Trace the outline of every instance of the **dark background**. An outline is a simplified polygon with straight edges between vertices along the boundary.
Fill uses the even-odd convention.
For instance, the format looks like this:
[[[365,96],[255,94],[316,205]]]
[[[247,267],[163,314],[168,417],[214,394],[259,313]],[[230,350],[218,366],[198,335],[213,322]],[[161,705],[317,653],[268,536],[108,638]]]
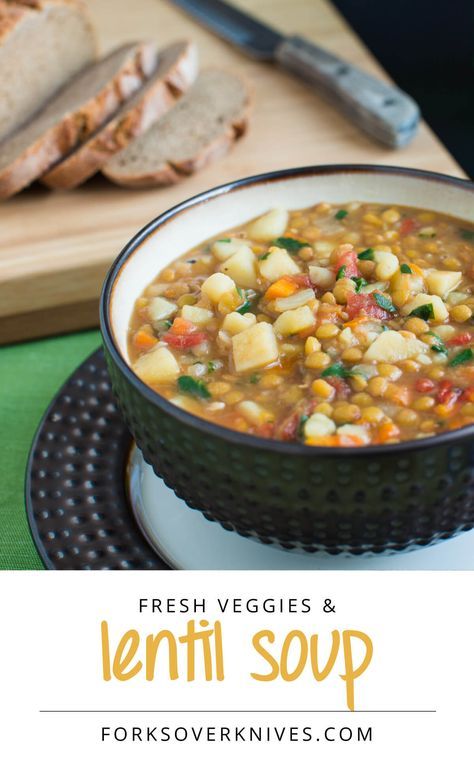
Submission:
[[[417,101],[426,120],[468,175],[474,179],[474,0],[431,0],[333,0],[333,4],[337,7],[396,83]]]

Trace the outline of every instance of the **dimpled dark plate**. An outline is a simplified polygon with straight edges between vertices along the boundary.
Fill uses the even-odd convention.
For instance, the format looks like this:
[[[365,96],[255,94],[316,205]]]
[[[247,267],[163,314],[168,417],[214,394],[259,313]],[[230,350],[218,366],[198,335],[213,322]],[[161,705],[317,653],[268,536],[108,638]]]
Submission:
[[[71,376],[49,406],[37,431],[28,460],[25,489],[28,519],[35,544],[46,568],[62,570],[94,570],[168,569],[168,565],[153,551],[143,537],[134,519],[126,497],[124,476],[131,443],[131,438],[115,405],[102,351],[97,349]]]

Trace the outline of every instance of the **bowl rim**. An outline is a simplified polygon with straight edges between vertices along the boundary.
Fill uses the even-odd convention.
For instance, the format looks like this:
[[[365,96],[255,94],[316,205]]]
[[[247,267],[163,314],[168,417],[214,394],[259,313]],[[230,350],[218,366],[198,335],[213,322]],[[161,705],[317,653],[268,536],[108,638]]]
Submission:
[[[357,447],[340,446],[336,447],[307,445],[303,443],[269,439],[241,432],[216,424],[176,406],[143,382],[135,373],[123,357],[115,341],[110,311],[115,285],[124,265],[147,238],[171,219],[192,207],[240,189],[268,182],[315,175],[350,173],[393,175],[400,175],[453,186],[474,194],[474,181],[437,172],[400,166],[369,164],[329,164],[325,165],[311,165],[256,174],[225,183],[204,191],[180,202],[162,213],[145,225],[129,240],[111,266],[105,278],[100,297],[100,328],[105,348],[126,379],[143,398],[182,424],[190,427],[203,435],[209,434],[233,444],[290,456],[310,456],[366,458],[372,455],[382,456],[399,455],[436,446],[454,444],[474,435],[474,424],[439,434],[415,440],[408,440],[393,444],[380,444]]]

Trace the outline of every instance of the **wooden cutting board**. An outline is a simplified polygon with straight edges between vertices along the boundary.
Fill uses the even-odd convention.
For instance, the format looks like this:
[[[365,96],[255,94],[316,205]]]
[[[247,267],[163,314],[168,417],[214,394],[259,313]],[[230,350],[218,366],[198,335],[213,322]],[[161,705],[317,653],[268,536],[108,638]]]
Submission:
[[[162,45],[181,37],[193,38],[198,46],[202,65],[217,64],[230,67],[252,79],[256,93],[255,110],[250,132],[225,159],[174,187],[142,191],[125,190],[115,187],[99,176],[75,192],[55,193],[36,186],[0,206],[0,343],[4,343],[94,326],[98,323],[97,303],[101,284],[109,266],[129,238],[143,225],[177,202],[215,185],[259,172],[300,165],[342,162],[378,163],[411,166],[462,176],[462,170],[424,124],[410,147],[395,151],[377,145],[354,128],[307,86],[271,65],[254,62],[215,37],[165,0],[88,0],[96,24],[103,52],[125,40],[153,37]],[[373,73],[386,76],[342,18],[326,0],[234,0],[236,4],[289,33],[300,33]]]

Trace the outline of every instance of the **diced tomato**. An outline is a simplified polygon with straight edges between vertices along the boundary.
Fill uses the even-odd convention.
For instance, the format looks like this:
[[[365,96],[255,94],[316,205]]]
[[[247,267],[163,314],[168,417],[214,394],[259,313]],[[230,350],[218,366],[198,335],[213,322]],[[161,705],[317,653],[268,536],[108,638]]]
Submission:
[[[192,322],[180,317],[176,317],[170,329],[170,332],[177,335],[187,335],[193,333],[197,331],[197,327]]]
[[[470,387],[466,388],[463,393],[463,399],[468,401],[470,402],[474,402],[474,387]]]
[[[363,294],[349,293],[347,300],[346,313],[347,311],[350,321],[362,313],[369,317],[382,320],[389,318],[389,313],[379,306],[376,301],[373,294]]]
[[[463,390],[461,388],[455,387],[451,381],[447,380],[444,380],[440,382],[437,395],[437,402],[445,405],[451,408],[463,394]]]
[[[180,317],[176,317],[169,331],[162,336],[162,340],[171,346],[180,349],[185,349],[196,346],[207,340],[209,338],[207,333],[199,331],[196,325],[189,321]]]
[[[164,341],[171,346],[180,349],[185,349],[199,345],[208,339],[208,333],[195,331],[193,333],[185,334],[175,334],[170,331],[161,337]]]
[[[407,217],[403,219],[400,225],[399,230],[401,236],[406,236],[413,232],[419,225],[415,219]]]
[[[308,274],[298,274],[290,276],[291,280],[295,282],[299,287],[310,288],[314,288],[310,278]]]
[[[336,275],[342,267],[345,267],[344,273],[344,277],[349,278],[360,277],[360,272],[357,265],[358,262],[356,250],[351,250],[341,255],[336,261],[335,268]]]
[[[446,341],[446,346],[461,346],[466,345],[472,342],[473,338],[472,334],[468,332],[464,332]]]
[[[273,436],[275,427],[273,423],[269,422],[262,424],[258,429],[254,430],[256,435],[264,438],[272,438]]]
[[[351,392],[351,388],[347,382],[343,379],[337,376],[327,376],[326,380],[336,391],[336,395],[338,399],[346,399],[350,396]]]
[[[416,390],[423,393],[430,392],[434,390],[436,385],[433,381],[427,378],[421,378],[416,381],[415,386]]]
[[[301,417],[300,413],[294,412],[287,417],[278,428],[278,434],[279,438],[285,441],[291,441],[296,439],[296,437]]]

